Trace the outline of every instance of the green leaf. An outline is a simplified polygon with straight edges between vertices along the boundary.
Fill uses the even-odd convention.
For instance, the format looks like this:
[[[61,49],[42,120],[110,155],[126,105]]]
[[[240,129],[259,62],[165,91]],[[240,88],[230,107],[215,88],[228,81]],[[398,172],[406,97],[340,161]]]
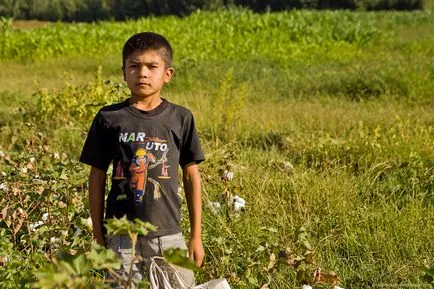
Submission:
[[[267,249],[263,246],[262,245],[258,246],[258,248],[256,250],[256,252],[262,252],[266,250]]]
[[[71,255],[67,250],[60,250],[56,252],[56,255],[57,259],[64,261],[68,263],[72,263],[75,258],[76,258],[75,255]]]
[[[426,283],[434,285],[434,267],[425,266],[424,273],[421,277],[421,280]]]
[[[81,275],[86,274],[89,270],[89,262],[86,260],[85,255],[80,254],[74,259],[72,263],[73,267],[78,274]]]
[[[277,233],[278,231],[279,230],[273,227],[264,227],[266,226],[262,227],[259,229],[264,230],[274,233]]]
[[[248,279],[249,283],[255,286],[259,286],[259,285],[258,281],[256,277],[250,276]]]
[[[422,281],[426,283],[433,284],[434,284],[434,277],[427,275],[423,275],[421,278]]]
[[[434,277],[434,267],[430,267],[426,266],[424,270],[424,273],[429,276]]]
[[[68,180],[68,178],[67,174],[63,171],[62,172],[58,178],[62,180]]]
[[[312,249],[312,247],[308,239],[309,235],[305,227],[300,227],[297,232],[297,234],[298,242],[307,250],[311,251]]]
[[[87,255],[87,257],[91,263],[93,268],[97,269],[98,270],[111,268],[115,269],[119,269],[121,264],[117,254],[113,251],[97,244],[95,244],[92,249]]]
[[[129,233],[136,233],[140,235],[146,235],[150,232],[156,230],[156,227],[150,224],[151,223],[144,222],[137,218],[132,222],[127,220],[126,216],[119,219],[116,218],[108,219],[105,226],[109,235],[129,235]]]
[[[298,283],[301,285],[306,284],[310,284],[310,285],[314,283],[313,276],[311,270],[309,270],[309,267],[302,264],[299,268],[297,272],[296,278]]]
[[[163,256],[167,262],[185,268],[192,270],[197,270],[198,268],[195,264],[191,259],[187,257],[188,255],[187,251],[182,249],[176,248],[173,248],[166,250],[163,252]]]

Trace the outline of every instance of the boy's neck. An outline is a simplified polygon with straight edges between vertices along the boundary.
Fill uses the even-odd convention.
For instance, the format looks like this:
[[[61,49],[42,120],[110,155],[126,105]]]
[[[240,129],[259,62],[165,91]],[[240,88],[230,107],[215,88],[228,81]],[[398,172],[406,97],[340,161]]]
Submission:
[[[129,103],[139,110],[148,111],[152,110],[159,106],[161,104],[162,100],[158,94],[158,96],[146,97],[140,97],[133,95],[129,98]]]

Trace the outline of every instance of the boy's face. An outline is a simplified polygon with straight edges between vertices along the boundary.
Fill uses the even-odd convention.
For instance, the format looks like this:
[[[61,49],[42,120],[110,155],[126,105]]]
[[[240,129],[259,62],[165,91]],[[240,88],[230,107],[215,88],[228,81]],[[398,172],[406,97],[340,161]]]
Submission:
[[[165,63],[158,50],[149,50],[145,51],[136,51],[129,55],[126,60],[123,69],[123,75],[128,87],[131,91],[133,97],[146,98],[155,96],[160,97],[160,92],[164,84],[169,82],[174,72],[173,68],[166,68]]]

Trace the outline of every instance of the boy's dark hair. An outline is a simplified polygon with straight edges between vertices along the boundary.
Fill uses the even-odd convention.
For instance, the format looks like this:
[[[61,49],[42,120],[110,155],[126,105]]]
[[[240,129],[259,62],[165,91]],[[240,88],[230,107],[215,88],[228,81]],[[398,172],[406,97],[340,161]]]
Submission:
[[[136,51],[141,51],[154,50],[159,51],[165,63],[166,68],[171,67],[172,63],[173,52],[171,47],[168,41],[161,35],[155,33],[149,32],[142,32],[134,35],[129,38],[124,45],[123,50],[122,58],[123,62],[123,67],[125,67],[125,61],[129,55]]]

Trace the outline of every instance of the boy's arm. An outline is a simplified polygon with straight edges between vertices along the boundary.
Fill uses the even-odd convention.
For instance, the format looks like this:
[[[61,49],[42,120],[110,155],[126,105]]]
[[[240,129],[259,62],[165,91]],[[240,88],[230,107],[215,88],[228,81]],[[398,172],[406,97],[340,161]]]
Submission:
[[[93,230],[93,236],[97,243],[103,246],[105,246],[104,232],[103,227],[104,203],[105,188],[106,180],[106,174],[104,171],[92,166],[89,177],[89,201],[90,215],[92,220]]]
[[[188,245],[189,254],[190,258],[193,258],[197,266],[201,266],[204,256],[204,251],[202,241],[202,230],[201,226],[202,220],[202,207],[201,184],[201,180],[198,165],[193,162],[188,164],[183,167],[183,180],[189,214],[191,233],[190,239]]]

